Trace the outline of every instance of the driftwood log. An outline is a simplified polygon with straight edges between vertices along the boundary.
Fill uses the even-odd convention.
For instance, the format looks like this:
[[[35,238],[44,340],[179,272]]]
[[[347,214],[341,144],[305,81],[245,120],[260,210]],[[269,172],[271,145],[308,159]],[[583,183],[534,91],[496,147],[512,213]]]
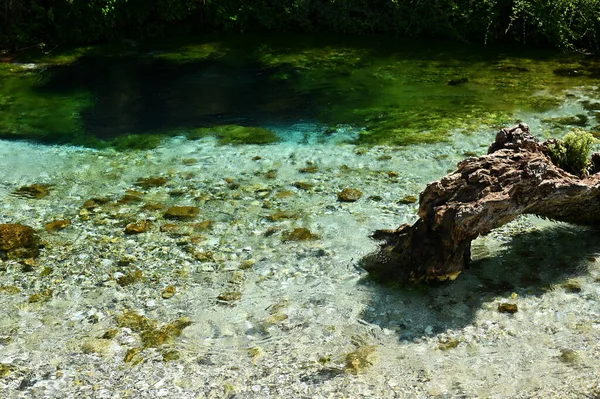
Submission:
[[[532,214],[565,222],[587,225],[598,224],[600,220],[600,173],[579,177],[565,171],[553,163],[548,154],[548,141],[542,143],[531,134],[527,125],[521,124],[510,129],[501,130],[489,148],[487,155],[467,158],[459,163],[456,171],[428,185],[420,195],[419,220],[412,225],[405,224],[394,230],[379,230],[372,234],[374,238],[382,241],[379,251],[365,259],[364,266],[374,277],[404,281],[440,280],[454,279],[469,265],[472,240],[515,219],[520,214]],[[594,154],[592,163],[600,157]]]

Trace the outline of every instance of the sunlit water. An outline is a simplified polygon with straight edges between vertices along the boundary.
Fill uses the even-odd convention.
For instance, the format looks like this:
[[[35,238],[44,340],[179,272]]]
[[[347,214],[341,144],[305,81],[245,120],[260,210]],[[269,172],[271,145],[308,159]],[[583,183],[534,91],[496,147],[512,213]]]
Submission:
[[[339,119],[346,115],[361,116],[361,107],[337,115],[334,125],[318,112],[315,92],[294,97],[283,91],[285,105],[266,113],[263,100],[279,93],[256,90],[261,100],[249,105],[245,96],[237,121],[233,106],[220,114],[226,123],[256,124],[274,131],[281,141],[266,145],[221,146],[212,136],[190,141],[184,136],[191,125],[205,123],[207,114],[193,111],[195,103],[222,109],[230,102],[215,97],[227,79],[209,96],[196,85],[182,99],[190,108],[152,108],[152,99],[117,98],[127,81],[117,76],[111,96],[101,96],[78,117],[89,135],[106,136],[169,129],[169,136],[155,149],[124,151],[10,141],[0,141],[0,223],[23,223],[38,230],[45,245],[36,265],[3,260],[0,269],[0,396],[10,398],[81,397],[100,398],[151,397],[210,398],[467,397],[580,398],[600,395],[600,236],[596,230],[525,217],[473,242],[473,265],[454,282],[438,286],[398,287],[374,283],[360,267],[360,259],[378,247],[368,236],[374,230],[416,221],[416,204],[401,200],[418,194],[428,182],[441,178],[467,155],[483,155],[498,128],[485,117],[445,132],[443,141],[402,146],[380,145],[365,148],[354,143],[370,129],[367,123]],[[520,105],[501,117],[527,121],[541,138],[559,134],[569,127],[552,128],[557,118],[585,114],[584,127],[593,130],[595,111],[585,104],[595,101],[594,77],[589,71],[577,84],[546,88],[560,93],[557,105],[536,111]],[[127,312],[135,312],[158,329],[185,316],[192,322],[180,334],[148,346],[147,331],[121,321]],[[199,206],[199,216],[186,221],[164,219],[165,210],[174,204]],[[17,188],[32,184],[50,184],[50,196],[30,200],[13,194]],[[354,203],[338,202],[337,194],[347,187],[362,190],[363,197]],[[150,220],[149,231],[135,235],[124,234],[126,224]],[[314,236],[308,241],[291,241],[285,238],[296,228],[307,228]],[[45,223],[66,218],[73,224],[55,233],[44,229]],[[164,186],[140,187],[138,178],[165,177]],[[112,80],[95,70],[89,84],[100,89]],[[517,303],[519,311],[515,315],[498,312],[498,303]],[[370,63],[394,71],[398,66],[384,57]],[[169,90],[178,100],[177,89],[161,80],[154,94]],[[466,118],[444,98],[431,101]],[[445,63],[447,76],[463,76],[451,66],[460,60]],[[32,295],[53,290],[44,300],[32,301]],[[175,295],[163,299],[163,289],[175,286]],[[94,207],[83,206],[91,198],[105,198]],[[49,83],[43,90],[66,88],[64,79],[56,88]],[[493,103],[490,113],[507,107]],[[537,68],[554,69],[537,60]],[[198,103],[188,95],[197,89]],[[406,90],[419,92],[419,82]],[[434,68],[422,60],[420,68]]]

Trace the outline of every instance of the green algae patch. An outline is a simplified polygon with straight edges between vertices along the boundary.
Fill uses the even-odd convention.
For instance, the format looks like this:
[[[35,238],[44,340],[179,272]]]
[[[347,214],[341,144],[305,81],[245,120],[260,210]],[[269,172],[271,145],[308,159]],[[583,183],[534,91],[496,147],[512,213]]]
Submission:
[[[138,333],[145,349],[151,347],[155,348],[171,342],[182,333],[183,329],[192,324],[191,320],[186,317],[179,318],[169,323],[159,326],[157,321],[146,317],[134,311],[124,311],[117,319],[117,323],[119,327],[126,327]]]
[[[103,147],[101,146],[111,147],[119,151],[130,150],[147,150],[159,147],[166,137],[172,136],[168,133],[166,134],[133,134],[120,136],[110,140],[100,141],[98,146]]]
[[[66,96],[40,90],[48,75],[43,69],[33,68],[27,68],[17,65],[0,63],[0,126],[0,139],[24,139],[33,140],[45,143],[64,143],[71,142],[76,138],[82,141],[84,134],[84,128],[82,123],[81,114],[84,109],[91,105],[91,94],[84,90],[75,91]]]
[[[369,345],[364,345],[349,353],[345,357],[345,369],[347,373],[357,374],[372,366],[376,359],[376,347]]]
[[[14,370],[14,366],[6,364],[0,363],[0,378],[8,377],[12,372]]]
[[[270,144],[280,141],[279,137],[273,131],[259,127],[251,127],[236,125],[225,125],[206,128],[197,128],[190,131],[187,135],[188,139],[193,140],[203,138],[208,136],[212,136],[216,137],[220,145],[232,145],[255,144]]]
[[[320,239],[320,236],[311,232],[308,228],[296,228],[292,230],[284,232],[282,235],[282,242],[290,242],[303,241],[316,240]]]
[[[566,103],[574,88],[580,93],[592,91],[599,67],[598,61],[578,55],[529,49],[525,51],[501,47],[482,47],[459,44],[402,40],[297,36],[266,37],[254,35],[234,36],[212,36],[148,42],[123,41],[108,45],[53,50],[42,54],[35,52],[19,55],[19,61],[32,64],[0,64],[0,138],[33,140],[43,143],[66,143],[96,148],[112,147],[120,151],[153,149],[161,145],[163,139],[184,134],[191,140],[213,135],[223,145],[268,144],[280,141],[280,137],[268,129],[235,125],[242,119],[260,126],[275,126],[282,122],[305,120],[328,126],[351,126],[357,134],[339,139],[368,146],[381,145],[401,146],[445,141],[453,131],[473,132],[512,124],[524,112],[547,112]],[[570,115],[547,115],[541,120],[542,128],[555,135],[564,125],[588,128],[597,117],[597,105],[583,96],[573,101],[581,106]],[[337,134],[339,128],[323,131],[322,139]]]
[[[152,57],[158,59],[167,60],[171,62],[178,62],[182,63],[189,62],[195,62],[203,60],[208,60],[220,58],[226,56],[230,50],[223,42],[207,42],[205,43],[191,43],[180,45],[176,45],[173,49],[172,44],[169,43],[164,46],[164,51],[153,52]]]

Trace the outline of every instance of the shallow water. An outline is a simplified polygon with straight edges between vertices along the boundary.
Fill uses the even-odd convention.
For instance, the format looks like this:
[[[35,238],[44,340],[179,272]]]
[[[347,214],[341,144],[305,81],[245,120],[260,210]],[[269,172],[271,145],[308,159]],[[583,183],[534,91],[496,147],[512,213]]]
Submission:
[[[78,75],[55,73],[40,80],[36,98],[16,92],[5,103],[4,125],[44,120],[52,114],[48,104],[65,101],[57,110],[83,106],[74,135],[107,137],[124,133],[170,131],[156,148],[130,151],[0,140],[0,223],[24,223],[37,229],[45,246],[36,264],[5,260],[0,265],[0,393],[8,398],[234,397],[238,398],[305,397],[457,398],[461,397],[580,398],[600,395],[600,236],[596,230],[524,217],[473,242],[473,266],[453,283],[412,287],[384,286],[371,281],[360,267],[360,259],[377,248],[368,237],[374,229],[391,228],[416,220],[416,204],[402,204],[402,197],[417,196],[427,183],[443,176],[467,155],[484,154],[498,127],[488,114],[528,122],[541,138],[559,134],[569,127],[557,127],[557,118],[586,114],[585,128],[593,131],[597,83],[592,67],[574,75],[574,59],[539,57],[528,61],[527,71],[508,69],[514,76],[536,72],[513,88],[499,89],[508,82],[500,75],[488,89],[501,91],[497,103],[472,72],[495,69],[498,64],[481,64],[468,72],[470,86],[450,86],[446,83],[485,55],[459,50],[443,53],[432,43],[437,61],[421,59],[428,50],[413,50],[404,62],[396,55],[366,54],[349,46],[285,47],[282,40],[260,46],[272,69],[289,62],[309,75],[296,97],[286,90],[260,91],[256,103],[229,102],[237,86],[226,79],[214,83],[215,91],[201,92],[209,78],[193,78],[200,51],[229,63],[225,45],[182,45],[179,52],[134,51],[161,57],[158,64],[125,64],[136,73],[166,61],[186,63],[172,85],[162,81],[152,93],[166,93],[166,101],[132,96],[123,85],[146,84],[153,79],[129,80],[127,73],[115,80],[82,69]],[[442,135],[427,133],[433,124],[416,129],[412,121],[390,135],[406,142],[406,131],[430,144],[362,146],[379,126],[356,122],[397,97],[400,86],[360,86],[355,75],[367,75],[387,62],[393,75],[413,62],[421,69],[405,72],[413,83],[391,108],[396,122],[404,112],[424,113],[431,98],[430,121],[450,123]],[[266,145],[220,145],[218,139],[210,136],[191,141],[186,135],[192,127],[206,122],[204,109],[196,112],[195,103],[227,110],[225,123],[258,121],[280,140]],[[318,76],[332,77],[331,63],[345,65],[354,58],[353,72],[337,75],[333,86],[367,94],[332,103],[325,116],[319,112],[324,100]],[[168,206],[196,205],[201,213],[191,220],[166,220]],[[36,200],[13,195],[19,186],[49,184],[50,195]],[[529,107],[522,87],[527,79],[539,98],[551,95],[554,106]],[[364,196],[355,203],[337,202],[337,194],[346,187],[360,189]],[[30,104],[32,97],[42,109],[35,114],[14,115],[14,104]],[[282,93],[286,97],[276,110],[267,113],[264,99]],[[125,234],[128,223],[149,220],[148,232]],[[307,228],[313,236],[307,241],[289,240],[295,228]],[[72,221],[64,230],[47,231],[44,225],[58,219]],[[517,303],[519,311],[511,315],[497,311],[501,302]],[[163,185],[143,185],[143,177],[164,177]],[[19,72],[25,87],[37,72]],[[468,117],[469,130],[450,121]],[[173,334],[183,317],[191,324]],[[84,203],[93,198],[105,198],[92,207]],[[164,289],[172,285],[174,294],[165,298]],[[219,67],[213,79],[227,77]],[[295,100],[309,101],[311,106],[299,107]],[[228,95],[210,100],[221,89]],[[272,87],[295,87],[297,81]],[[515,104],[509,104],[511,89],[515,92]],[[566,72],[554,73],[559,62]],[[198,90],[198,103],[189,95]]]

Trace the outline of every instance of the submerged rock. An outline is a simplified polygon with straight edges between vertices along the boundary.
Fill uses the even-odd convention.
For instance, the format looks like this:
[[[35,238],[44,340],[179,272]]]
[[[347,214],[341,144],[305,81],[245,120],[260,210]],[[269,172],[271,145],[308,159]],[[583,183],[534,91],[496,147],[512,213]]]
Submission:
[[[407,205],[408,204],[412,204],[417,202],[418,200],[416,196],[412,195],[407,195],[399,200],[398,203]]]
[[[71,225],[71,220],[67,219],[62,219],[58,220],[54,220],[48,223],[44,226],[47,231],[54,232],[61,230]]]
[[[19,224],[0,224],[0,258],[8,259],[31,258],[36,258],[39,254],[39,250],[40,242],[36,232],[34,229],[28,226]]]
[[[338,200],[342,202],[355,202],[362,198],[363,194],[360,190],[351,188],[346,188],[339,193],[338,194]]]
[[[174,206],[169,208],[168,208],[164,215],[164,217],[168,219],[183,220],[192,219],[199,215],[199,208],[195,206]]]
[[[298,181],[300,182],[295,182],[294,181],[293,186],[299,189],[308,191],[312,189],[314,186],[315,185],[310,183],[304,182],[302,182]]]
[[[17,197],[29,199],[40,199],[45,197],[50,194],[50,189],[51,185],[47,184],[32,184],[34,185],[20,187],[20,188],[16,190],[11,194]]]
[[[518,308],[516,304],[510,303],[501,303],[499,304],[498,305],[498,311],[502,313],[516,313],[518,310]]]
[[[85,201],[82,206],[82,209],[89,210],[93,210],[102,206],[110,202],[110,199],[101,197],[99,198],[92,198]]]
[[[151,222],[147,220],[143,220],[143,221],[136,222],[128,224],[125,228],[124,231],[125,234],[133,235],[134,234],[140,234],[146,232],[152,227],[152,223]]]
[[[136,182],[133,184],[139,187],[147,189],[152,188],[164,186],[168,181],[167,177],[157,176],[156,177],[138,178]]]
[[[231,292],[226,292],[219,295],[217,299],[220,301],[227,302],[232,302],[240,300],[242,296],[241,292],[237,291],[229,291]]]

